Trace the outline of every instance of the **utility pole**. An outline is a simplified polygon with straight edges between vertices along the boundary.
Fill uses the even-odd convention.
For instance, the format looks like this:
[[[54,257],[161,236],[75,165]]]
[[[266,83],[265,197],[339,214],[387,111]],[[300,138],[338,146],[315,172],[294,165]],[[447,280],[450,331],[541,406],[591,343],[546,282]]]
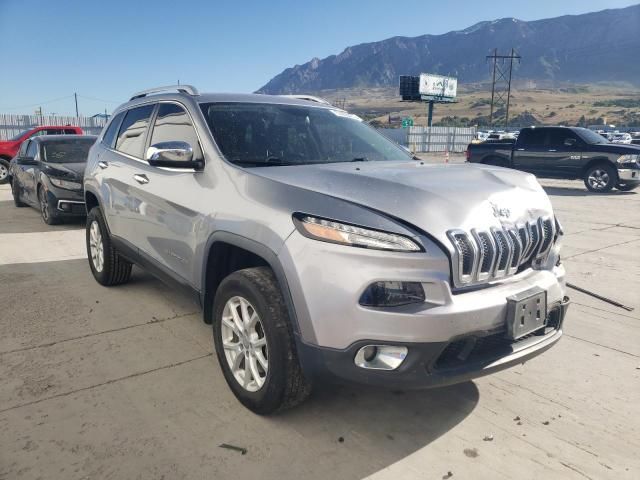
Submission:
[[[76,118],[79,118],[78,108],[78,104],[77,93],[74,92],[75,106],[76,114]]]
[[[490,115],[490,125],[493,126],[493,118],[497,105],[506,104],[505,121],[505,128],[508,128],[509,120],[510,96],[513,65],[513,60],[521,61],[521,56],[517,54],[513,47],[509,55],[499,55],[496,47],[492,55],[485,56],[487,60],[491,59],[493,63],[492,92]],[[509,60],[508,65],[504,60]]]

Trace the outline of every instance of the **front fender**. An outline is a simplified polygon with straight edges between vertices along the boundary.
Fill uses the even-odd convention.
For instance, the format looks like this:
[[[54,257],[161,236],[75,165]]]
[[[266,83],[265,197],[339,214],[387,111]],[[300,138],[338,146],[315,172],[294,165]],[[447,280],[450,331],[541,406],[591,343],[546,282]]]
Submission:
[[[279,284],[295,334],[299,333],[299,328],[298,319],[290,291],[288,281],[282,264],[276,252],[264,245],[246,237],[226,231],[216,231],[210,235],[203,250],[203,268],[201,274],[200,302],[203,308],[204,318],[207,323],[211,322],[212,316],[214,293],[207,286],[207,276],[209,272],[208,263],[211,250],[213,246],[216,242],[223,242],[241,248],[254,254],[262,258],[269,266],[273,271]]]

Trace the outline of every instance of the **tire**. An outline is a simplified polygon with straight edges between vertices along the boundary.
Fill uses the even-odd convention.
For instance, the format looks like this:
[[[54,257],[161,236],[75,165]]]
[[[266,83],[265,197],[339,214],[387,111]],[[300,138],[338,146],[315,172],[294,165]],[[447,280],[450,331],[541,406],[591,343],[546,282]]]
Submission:
[[[104,286],[113,286],[125,283],[130,279],[132,268],[132,264],[123,258],[113,246],[100,207],[94,207],[87,216],[86,231],[86,244],[88,259],[92,273],[97,282]]]
[[[19,208],[25,207],[28,205],[26,204],[20,200],[19,195],[18,187],[16,185],[16,180],[14,179],[11,183],[11,187],[13,199],[14,201],[14,205]]]
[[[0,158],[0,185],[8,183],[10,178],[9,174],[9,170],[10,166],[9,160],[3,159],[5,158]]]
[[[238,400],[246,407],[257,414],[264,415],[292,407],[300,403],[310,394],[311,386],[304,376],[297,355],[292,327],[281,291],[271,269],[264,266],[236,271],[223,280],[216,293],[214,303],[213,331],[215,350],[226,381]],[[231,316],[234,309],[239,320],[235,322]]]
[[[628,192],[638,188],[639,184],[618,184],[617,186],[616,184],[616,189],[623,192]]]
[[[47,198],[47,193],[44,187],[38,187],[38,201],[40,208],[41,215],[44,222],[48,225],[55,225],[60,223],[60,219],[56,217],[54,213],[51,208]]]
[[[596,193],[606,193],[612,190],[612,188],[617,184],[617,170],[611,165],[604,163],[598,163],[587,168],[584,174],[583,180],[586,187],[589,191]]]

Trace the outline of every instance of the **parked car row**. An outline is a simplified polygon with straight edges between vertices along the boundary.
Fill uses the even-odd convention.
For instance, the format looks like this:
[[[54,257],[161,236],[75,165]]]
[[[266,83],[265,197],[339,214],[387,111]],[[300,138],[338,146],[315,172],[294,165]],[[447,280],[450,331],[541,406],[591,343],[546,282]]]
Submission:
[[[607,192],[615,188],[621,191],[629,191],[637,188],[640,183],[640,146],[611,143],[601,135],[591,130],[577,127],[531,127],[522,129],[515,142],[502,143],[494,142],[486,142],[469,145],[466,153],[468,162],[506,167],[524,171],[543,177],[574,179],[582,179],[588,191],[599,193]]]
[[[9,164],[12,158],[15,157],[23,143],[28,140],[39,136],[48,135],[81,135],[84,133],[80,127],[72,126],[40,126],[24,131],[7,141],[0,141],[0,184],[6,184],[9,180]]]
[[[40,210],[44,222],[50,225],[58,223],[65,218],[84,217],[86,213],[83,190],[83,177],[89,150],[97,138],[96,136],[73,135],[55,135],[51,136],[34,136],[23,142],[17,154],[10,163],[9,174],[14,202],[17,207],[31,206]]]
[[[559,341],[569,301],[560,254],[562,228],[543,189],[531,174],[489,165],[430,165],[417,159],[358,118],[319,99],[261,95],[201,94],[192,86],[183,85],[138,92],[116,110],[99,137],[67,136],[29,138],[11,162],[10,175],[16,204],[37,206],[47,224],[86,205],[86,244],[89,267],[97,283],[112,287],[129,281],[134,263],[194,298],[202,309],[205,322],[212,324],[217,359],[229,387],[243,405],[262,415],[302,402],[320,379],[339,377],[347,381],[390,388],[423,388],[457,383],[520,364],[544,352]]]

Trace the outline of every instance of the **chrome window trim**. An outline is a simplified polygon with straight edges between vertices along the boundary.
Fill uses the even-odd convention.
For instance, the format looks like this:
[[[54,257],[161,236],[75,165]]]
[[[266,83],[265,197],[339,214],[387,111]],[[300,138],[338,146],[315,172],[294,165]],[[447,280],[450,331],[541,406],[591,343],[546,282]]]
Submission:
[[[191,113],[185,104],[177,100],[170,99],[168,100],[158,100],[151,97],[148,102],[141,102],[122,109],[116,112],[112,115],[114,117],[120,113],[126,112],[121,121],[122,123],[128,111],[132,109],[151,104],[156,105],[149,119],[149,126],[146,133],[147,137],[147,141],[145,141],[145,146],[150,141],[153,130],[152,128],[156,118],[157,106],[161,103],[172,103],[176,104],[184,109],[189,117],[199,142],[200,149],[203,155],[203,160],[205,167],[207,163],[205,156],[205,152],[201,136],[197,128]],[[155,168],[166,171],[178,173],[199,173],[203,171],[204,167],[200,170],[190,169],[179,169],[167,167],[153,167],[145,160],[110,147],[100,142],[105,149],[134,161],[141,163],[149,167]],[[119,125],[115,143],[117,143],[117,137],[119,133],[120,126]]]

